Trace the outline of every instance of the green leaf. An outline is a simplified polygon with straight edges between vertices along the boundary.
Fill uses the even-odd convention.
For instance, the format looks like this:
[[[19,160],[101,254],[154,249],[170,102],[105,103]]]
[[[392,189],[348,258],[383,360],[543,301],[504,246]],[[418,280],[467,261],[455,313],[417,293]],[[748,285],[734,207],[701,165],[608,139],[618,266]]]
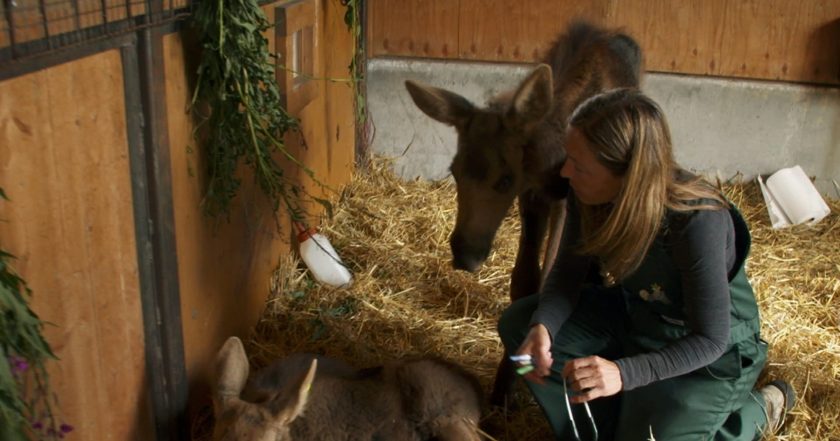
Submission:
[[[321,205],[322,205],[327,213],[327,217],[332,219],[334,212],[332,203],[328,200],[316,197],[313,197],[314,200]]]
[[[302,299],[306,294],[304,291],[300,290],[292,292],[288,295],[294,300]]]

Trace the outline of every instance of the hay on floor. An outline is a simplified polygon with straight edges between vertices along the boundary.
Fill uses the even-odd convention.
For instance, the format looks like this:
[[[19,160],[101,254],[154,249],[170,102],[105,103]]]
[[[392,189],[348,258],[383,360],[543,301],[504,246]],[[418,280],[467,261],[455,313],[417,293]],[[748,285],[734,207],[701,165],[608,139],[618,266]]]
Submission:
[[[404,182],[392,174],[386,161],[376,160],[345,189],[333,219],[321,226],[356,278],[350,288],[334,289],[315,284],[298,261],[291,259],[284,261],[273,276],[271,297],[264,315],[247,346],[256,366],[293,352],[308,351],[340,357],[360,367],[404,356],[431,354],[456,361],[478,376],[488,394],[503,350],[495,330],[497,318],[508,303],[509,274],[516,253],[519,224],[512,212],[499,231],[493,253],[477,275],[451,269],[448,239],[455,217],[455,189],[450,182]],[[814,228],[800,227],[772,231],[758,188],[753,183],[724,185],[727,194],[740,206],[755,236],[748,272],[756,290],[763,318],[763,335],[770,343],[769,363],[761,382],[780,377],[792,382],[800,397],[786,435],[767,438],[773,440],[840,439],[840,337],[840,202],[829,201],[833,213]],[[521,394],[519,411],[511,413],[496,411],[484,419],[496,439],[515,440],[551,439],[548,426],[527,394]]]

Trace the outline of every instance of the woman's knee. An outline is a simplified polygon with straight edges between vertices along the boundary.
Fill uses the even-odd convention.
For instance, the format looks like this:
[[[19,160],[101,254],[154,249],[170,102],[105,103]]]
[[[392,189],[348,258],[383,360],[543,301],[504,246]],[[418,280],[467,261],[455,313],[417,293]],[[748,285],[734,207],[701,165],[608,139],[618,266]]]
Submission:
[[[527,297],[520,299],[511,304],[501,315],[497,328],[503,344],[510,349],[517,347],[524,339],[527,334],[530,324],[531,318],[538,304],[538,295],[532,295]]]

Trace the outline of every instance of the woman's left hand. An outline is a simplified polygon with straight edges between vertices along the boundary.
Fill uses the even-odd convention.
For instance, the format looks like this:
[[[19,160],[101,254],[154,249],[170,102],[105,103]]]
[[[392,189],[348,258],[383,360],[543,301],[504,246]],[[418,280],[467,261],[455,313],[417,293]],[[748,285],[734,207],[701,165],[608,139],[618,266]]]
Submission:
[[[570,403],[584,403],[597,398],[611,396],[621,391],[623,385],[619,368],[616,363],[597,356],[590,356],[571,360],[565,363],[562,375],[568,383],[570,388],[578,393],[570,396]]]

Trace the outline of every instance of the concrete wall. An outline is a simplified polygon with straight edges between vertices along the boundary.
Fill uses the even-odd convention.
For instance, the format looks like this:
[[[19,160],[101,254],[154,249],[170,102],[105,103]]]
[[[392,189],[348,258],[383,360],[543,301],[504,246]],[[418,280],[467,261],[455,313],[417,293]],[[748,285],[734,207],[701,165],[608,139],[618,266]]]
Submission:
[[[651,73],[645,79],[643,89],[661,105],[669,118],[678,162],[687,168],[727,179],[741,175],[745,179],[774,172],[780,168],[799,165],[815,180],[817,187],[825,196],[840,198],[840,190],[834,182],[840,182],[840,89],[765,82]],[[367,89],[370,113],[375,127],[372,151],[396,158],[395,171],[404,178],[438,179],[448,176],[448,167],[455,148],[455,133],[452,128],[428,118],[416,108],[402,83],[408,78],[452,90],[481,105],[494,94],[514,87],[531,69],[525,65],[376,58],[369,61]]]

